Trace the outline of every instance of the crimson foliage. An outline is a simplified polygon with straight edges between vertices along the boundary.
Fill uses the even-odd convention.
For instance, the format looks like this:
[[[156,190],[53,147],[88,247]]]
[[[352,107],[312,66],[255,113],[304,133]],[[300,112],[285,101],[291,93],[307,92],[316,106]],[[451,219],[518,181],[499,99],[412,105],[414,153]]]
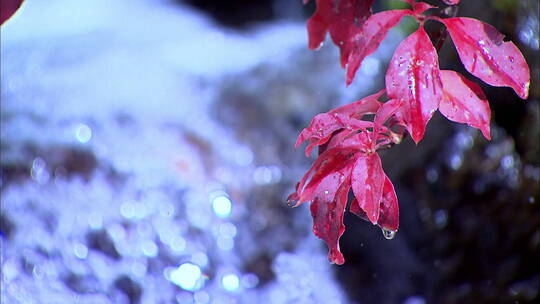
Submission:
[[[1,25],[8,19],[18,10],[21,5],[23,1],[24,0],[2,0],[0,3],[0,25]]]
[[[373,15],[371,8],[374,0],[316,0],[317,10],[307,23],[310,49],[319,49],[328,33],[335,44],[339,47],[342,67],[346,68],[346,86],[351,83],[364,58],[376,51],[390,29],[396,26],[404,16],[412,16],[419,24],[419,28],[399,44],[390,62],[386,75],[386,89],[355,102],[315,116],[308,127],[303,130],[297,140],[296,147],[307,141],[306,153],[308,157],[314,147],[320,148],[318,158],[296,187],[296,191],[288,197],[290,205],[297,206],[305,202],[311,202],[310,210],[314,221],[313,230],[315,235],[324,240],[329,248],[329,261],[338,264],[344,264],[344,258],[340,251],[339,240],[344,231],[343,217],[351,188],[354,196],[349,208],[351,212],[381,227],[386,238],[392,238],[399,226],[399,210],[397,197],[392,183],[384,171],[377,151],[399,143],[407,132],[417,144],[423,139],[426,127],[434,112],[438,110],[451,121],[467,124],[480,130],[486,139],[490,140],[490,106],[480,86],[454,71],[440,70],[437,51],[424,27],[424,23],[429,20],[441,22],[446,28],[457,50],[461,61],[468,72],[490,85],[511,87],[522,99],[527,99],[530,82],[529,68],[519,49],[511,42],[504,41],[503,36],[495,28],[476,19],[459,17],[441,18],[425,13],[438,8],[429,4],[412,0],[402,0],[410,5],[410,9],[382,11]],[[446,5],[457,5],[460,0],[442,0]],[[384,94],[388,97],[386,103],[381,100]]]

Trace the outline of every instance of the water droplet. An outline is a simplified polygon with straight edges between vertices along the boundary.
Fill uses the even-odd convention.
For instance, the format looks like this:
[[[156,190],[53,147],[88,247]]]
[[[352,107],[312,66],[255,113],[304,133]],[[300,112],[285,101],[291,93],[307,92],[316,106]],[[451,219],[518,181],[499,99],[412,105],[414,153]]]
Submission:
[[[513,58],[515,57],[509,56],[508,58],[511,63],[513,63],[515,59]]]
[[[325,189],[324,194],[328,195],[326,194],[329,194],[329,192],[330,191],[326,190]]]
[[[286,204],[287,206],[293,208],[294,206],[295,208],[298,203],[298,200],[292,199],[287,199]]]
[[[397,231],[384,228],[382,228],[383,235],[386,239],[390,239],[389,240],[394,238]]]

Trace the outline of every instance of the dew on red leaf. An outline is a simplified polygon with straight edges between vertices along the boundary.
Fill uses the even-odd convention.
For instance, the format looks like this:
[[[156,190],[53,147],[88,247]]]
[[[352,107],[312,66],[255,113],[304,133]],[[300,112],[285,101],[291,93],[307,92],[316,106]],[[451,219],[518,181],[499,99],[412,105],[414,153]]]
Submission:
[[[359,31],[355,35],[351,41],[349,54],[346,59],[347,65],[347,72],[346,85],[351,85],[357,71],[360,67],[363,60],[369,55],[376,51],[380,44],[385,38],[389,30],[399,23],[403,16],[412,14],[412,10],[391,10],[378,13],[370,16]]]
[[[472,18],[456,17],[457,18],[438,19],[445,24],[452,39],[455,45],[459,56],[463,64],[468,71],[488,84],[495,86],[504,86],[511,87],[518,95],[521,99],[527,99],[528,95],[528,85],[530,82],[530,73],[529,68],[522,54],[515,44],[509,41],[503,41],[503,35],[490,25]]]
[[[326,242],[329,248],[329,260],[340,265],[345,261],[339,249],[339,238],[344,233],[343,216],[348,194],[351,188],[354,195],[349,211],[381,227],[384,237],[392,240],[399,226],[399,206],[393,184],[384,172],[377,150],[388,147],[400,142],[406,129],[416,143],[422,140],[427,123],[437,109],[450,120],[480,129],[486,138],[490,140],[490,109],[487,100],[479,86],[455,71],[440,71],[437,52],[422,25],[427,18],[437,20],[445,24],[455,44],[461,60],[469,72],[491,85],[512,87],[521,98],[527,98],[530,84],[529,69],[521,53],[513,43],[504,41],[503,36],[491,26],[470,18],[441,18],[422,15],[425,11],[436,7],[426,3],[412,0],[401,0],[410,4],[413,10],[390,10],[371,15],[372,0],[317,0],[317,12],[309,19],[308,28],[310,48],[314,49],[320,46],[328,32],[340,50],[342,66],[347,68],[346,83],[350,85],[363,60],[377,49],[389,30],[406,15],[412,15],[422,26],[398,46],[390,62],[385,79],[388,102],[382,103],[379,99],[384,94],[384,90],[348,105],[317,115],[298,137],[296,147],[305,141],[309,141],[306,151],[307,156],[314,147],[319,146],[319,157],[297,186],[296,191],[289,198],[289,202],[295,206],[306,201],[312,201],[310,208],[314,220],[313,229],[315,234]],[[456,5],[460,0],[443,0],[446,5]],[[365,114],[376,114],[371,118],[366,118]]]
[[[396,231],[394,230],[389,230],[384,228],[380,228],[382,229],[383,236],[387,239],[389,239],[389,240],[394,238],[396,234]]]
[[[369,155],[359,157],[354,166],[351,177],[352,189],[359,206],[366,214],[368,218],[373,224],[377,224],[379,219],[379,209],[383,191],[384,175],[382,168],[381,160],[377,152]]]
[[[490,120],[491,114],[488,101],[481,89],[478,85],[466,79],[465,77],[454,71],[442,70],[441,75],[444,85],[443,89],[444,93],[444,97],[440,104],[439,109],[444,116],[453,121],[460,123],[466,123],[470,126],[480,129],[485,137],[490,140]]]
[[[422,26],[416,32],[412,34],[398,46],[390,63],[386,76],[386,85],[389,98],[402,99],[406,102],[402,110],[407,129],[416,143],[422,139],[425,131],[425,128],[433,113],[437,108],[439,103],[442,98],[442,87],[439,70],[438,60],[436,51]],[[420,65],[416,64],[421,61]]]
[[[329,253],[328,258],[330,262],[340,265],[344,263],[344,258],[339,247],[339,239],[344,232],[345,228],[343,221],[343,217],[347,200],[350,185],[348,179],[346,179],[336,188],[332,190],[324,190],[329,192],[323,195],[319,192],[309,207],[313,218],[313,231],[315,235],[325,241],[329,248]]]

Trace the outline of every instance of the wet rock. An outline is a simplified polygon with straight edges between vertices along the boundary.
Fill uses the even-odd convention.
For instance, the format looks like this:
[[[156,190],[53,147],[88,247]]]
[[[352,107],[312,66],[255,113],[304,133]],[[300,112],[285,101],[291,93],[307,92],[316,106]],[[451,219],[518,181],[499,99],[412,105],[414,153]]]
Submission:
[[[113,284],[114,289],[120,292],[128,299],[127,303],[133,304],[137,304],[141,302],[142,289],[140,285],[134,281],[129,277],[125,275],[122,275],[115,280]],[[117,301],[117,303],[121,303],[124,301]]]
[[[100,291],[100,283],[97,278],[91,275],[78,275],[73,273],[69,273],[64,280],[65,284],[73,291],[75,292],[84,294],[93,293]]]
[[[11,239],[16,228],[15,224],[14,224],[4,212],[3,211],[0,215],[0,237],[7,240]]]
[[[120,256],[114,245],[113,241],[105,230],[101,230],[97,231],[90,231],[86,236],[86,240],[89,247],[98,251],[113,259],[118,260]]]

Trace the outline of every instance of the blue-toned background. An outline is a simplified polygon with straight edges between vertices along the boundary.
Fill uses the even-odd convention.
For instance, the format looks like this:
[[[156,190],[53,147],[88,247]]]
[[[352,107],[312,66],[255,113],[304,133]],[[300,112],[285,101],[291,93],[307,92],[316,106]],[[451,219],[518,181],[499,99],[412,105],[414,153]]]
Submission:
[[[533,73],[531,100],[522,102],[508,89],[487,90],[494,111],[493,142],[486,142],[477,131],[435,117],[422,144],[417,148],[409,141],[383,154],[383,162],[395,183],[400,201],[401,227],[396,238],[388,242],[377,228],[353,216],[346,216],[347,231],[341,243],[347,264],[339,267],[327,263],[325,243],[313,236],[308,205],[290,210],[284,200],[312,161],[293,149],[296,136],[314,115],[381,89],[386,63],[404,33],[392,31],[378,52],[366,59],[353,87],[345,88],[336,48],[329,43],[318,52],[308,51],[305,23],[314,6],[303,7],[301,1],[276,1],[26,0],[20,10],[1,27],[1,303],[198,303],[484,303],[499,299],[525,303],[539,298],[540,274],[530,266],[540,252],[540,219],[538,203],[540,168],[538,141],[540,108],[537,97],[538,51],[538,3],[515,1],[506,33],[523,49]],[[488,7],[479,18],[494,23],[504,13],[498,7]],[[441,56],[460,69],[451,45],[447,45]],[[462,12],[479,10],[473,3]]]

